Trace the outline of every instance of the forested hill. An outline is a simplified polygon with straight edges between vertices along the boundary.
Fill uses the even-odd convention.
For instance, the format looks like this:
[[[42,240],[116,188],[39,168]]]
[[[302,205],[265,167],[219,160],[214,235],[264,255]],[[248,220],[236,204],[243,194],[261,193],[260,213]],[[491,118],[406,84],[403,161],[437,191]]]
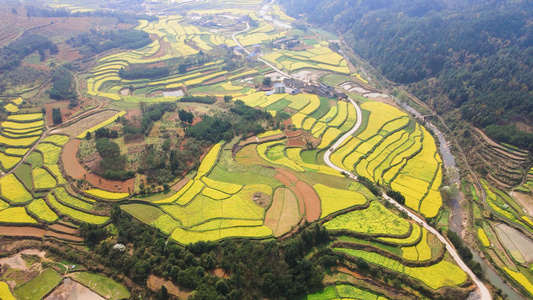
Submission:
[[[500,1],[412,0],[279,0],[289,14],[294,16],[304,14],[309,22],[335,30],[342,34],[349,45],[362,57],[368,61],[390,80],[411,85],[413,91],[421,100],[429,101],[429,96],[434,97],[436,110],[446,111],[449,105],[460,108],[463,118],[486,130],[489,135],[498,140],[533,150],[533,134],[518,131],[513,124],[519,124],[519,128],[531,132],[533,119],[533,4],[528,0]]]

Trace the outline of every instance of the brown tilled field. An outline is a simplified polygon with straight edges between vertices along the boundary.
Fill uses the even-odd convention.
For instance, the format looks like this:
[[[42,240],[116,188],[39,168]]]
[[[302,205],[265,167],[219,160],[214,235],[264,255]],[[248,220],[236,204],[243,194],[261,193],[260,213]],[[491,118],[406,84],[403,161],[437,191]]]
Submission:
[[[80,165],[76,157],[77,152],[81,141],[77,139],[69,141],[65,146],[61,158],[66,174],[75,179],[84,179],[94,186],[101,189],[113,192],[134,192],[135,179],[134,178],[123,181],[108,180],[98,175],[87,172],[87,170]]]
[[[311,186],[306,183],[302,181],[298,181],[296,184],[296,189],[302,194],[305,205],[305,212],[306,220],[310,222],[316,221],[320,218],[321,212],[321,204],[320,199],[315,191]]]
[[[53,133],[60,133],[68,135],[72,137],[76,137],[76,136],[97,125],[103,122],[117,114],[117,111],[106,110],[106,111],[99,112],[89,116],[77,121],[71,125],[63,128],[58,129]]]

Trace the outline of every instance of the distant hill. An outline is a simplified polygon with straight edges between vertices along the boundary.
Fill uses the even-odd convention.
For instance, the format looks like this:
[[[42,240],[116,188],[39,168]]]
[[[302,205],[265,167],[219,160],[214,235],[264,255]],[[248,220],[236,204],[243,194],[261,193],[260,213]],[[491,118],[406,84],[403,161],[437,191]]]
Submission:
[[[459,108],[463,118],[482,128],[494,139],[533,151],[533,25],[533,8],[530,1],[506,1],[392,0],[342,0],[338,1],[320,0],[279,0],[290,15],[304,14],[309,22],[335,30],[344,35],[345,41],[362,57],[368,61],[390,80],[410,85],[412,92],[441,112],[449,112],[451,107]]]

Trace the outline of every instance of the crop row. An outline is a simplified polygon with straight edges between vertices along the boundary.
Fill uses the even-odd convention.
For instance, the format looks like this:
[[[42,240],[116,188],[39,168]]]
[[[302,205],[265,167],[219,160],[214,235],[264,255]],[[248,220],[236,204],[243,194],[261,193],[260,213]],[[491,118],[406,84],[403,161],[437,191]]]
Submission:
[[[407,267],[394,260],[375,253],[359,250],[340,248],[334,248],[335,251],[347,254],[347,255],[363,259],[368,262],[399,273],[403,273],[422,282],[432,289],[436,290],[442,287],[449,286],[458,286],[464,283],[467,279],[466,273],[457,266],[445,260],[442,260],[437,263],[427,267]]]

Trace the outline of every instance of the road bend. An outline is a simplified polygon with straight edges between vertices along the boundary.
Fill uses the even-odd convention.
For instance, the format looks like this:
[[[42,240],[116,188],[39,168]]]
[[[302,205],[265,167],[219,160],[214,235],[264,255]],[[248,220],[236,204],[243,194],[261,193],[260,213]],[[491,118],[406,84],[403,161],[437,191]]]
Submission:
[[[437,237],[445,245],[447,250],[462,270],[466,272],[470,276],[477,287],[476,293],[480,295],[480,299],[485,300],[491,300],[492,297],[488,289],[485,285],[468,267],[463,261],[453,246],[434,228],[429,225],[421,218],[382,192],[382,197],[399,209],[400,211],[404,212],[411,218]],[[362,123],[362,113],[360,108],[354,100],[350,98],[347,98],[355,108],[357,113],[357,121],[353,128],[341,137],[324,155],[324,160],[327,165],[336,170],[343,172],[353,179],[357,181],[357,176],[348,171],[333,164],[330,160],[331,155],[340,145],[354,133],[357,131]]]
[[[453,246],[435,229],[418,216],[410,211],[388,196],[384,192],[381,196],[400,210],[404,212],[411,218],[437,237],[445,245],[447,250],[461,269],[467,273],[477,287],[476,293],[480,296],[481,300],[492,300],[492,297],[488,289],[485,285],[468,267],[463,261]],[[330,159],[331,154],[347,139],[358,130],[362,123],[362,112],[360,108],[354,100],[348,97],[349,102],[355,107],[357,114],[357,118],[356,123],[352,129],[346,133],[338,140],[335,143],[324,155],[324,162],[330,167],[338,171],[346,174],[352,179],[357,180],[357,176],[349,171],[339,167],[332,163]],[[247,28],[241,31],[234,33],[232,37],[236,44],[243,48],[246,53],[249,54],[251,53],[244,47],[240,43],[236,37],[237,34],[248,31],[250,27],[247,22]],[[279,73],[292,79],[290,75],[280,70],[268,62],[261,59],[258,59]]]

